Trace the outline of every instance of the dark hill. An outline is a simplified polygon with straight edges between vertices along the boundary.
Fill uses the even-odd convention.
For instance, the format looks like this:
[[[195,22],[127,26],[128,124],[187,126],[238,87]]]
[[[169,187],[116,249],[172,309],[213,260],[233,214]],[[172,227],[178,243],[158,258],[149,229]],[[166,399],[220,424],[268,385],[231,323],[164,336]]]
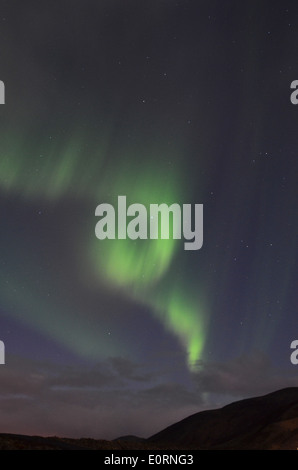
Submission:
[[[80,450],[84,449],[105,450],[138,450],[219,449],[291,449],[296,450],[298,446],[298,388],[288,388],[267,395],[235,402],[220,409],[200,412],[190,416],[170,426],[148,439],[143,439],[132,436],[125,436],[114,441],[97,440],[88,438],[74,439],[67,438],[31,436],[11,434],[0,434],[0,450],[9,449],[27,449]]]
[[[144,438],[139,437],[134,435],[124,435],[126,436],[121,436],[115,439],[114,438],[114,442],[122,442],[120,441],[129,442],[143,442],[147,440]]]
[[[223,448],[228,449],[271,449],[277,448],[288,449],[296,449],[298,445],[298,388],[287,388],[267,395],[235,402],[220,409],[200,412],[190,416],[152,436],[148,441],[152,443],[166,444],[209,449]]]

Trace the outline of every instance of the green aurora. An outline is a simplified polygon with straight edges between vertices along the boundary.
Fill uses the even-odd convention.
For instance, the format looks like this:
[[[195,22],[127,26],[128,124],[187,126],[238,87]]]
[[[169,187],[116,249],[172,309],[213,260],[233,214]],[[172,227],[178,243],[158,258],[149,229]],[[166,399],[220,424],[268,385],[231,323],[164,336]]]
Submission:
[[[42,198],[49,203],[57,203],[61,199],[70,197],[85,201],[95,208],[99,202],[109,202],[116,203],[118,195],[126,195],[128,204],[136,202],[143,204],[148,209],[150,204],[173,203],[181,203],[181,195],[185,193],[185,184],[178,163],[166,166],[151,154],[147,164],[138,164],[135,153],[132,158],[127,150],[124,158],[119,159],[117,170],[107,164],[107,138],[100,147],[101,151],[96,150],[94,155],[87,154],[83,139],[76,139],[48,144],[48,149],[41,154],[34,148],[24,154],[21,149],[29,146],[19,144],[13,149],[7,148],[5,154],[1,156],[0,181],[1,189],[9,194],[17,194],[29,201]],[[177,337],[187,354],[188,364],[192,368],[202,355],[206,333],[205,311],[199,310],[195,292],[186,294],[173,283],[167,281],[165,293],[163,279],[172,279],[171,267],[178,250],[183,249],[181,241],[172,238],[152,240],[97,240],[93,230],[85,241],[85,252],[84,267],[94,279],[93,285],[108,285],[110,289],[120,290],[124,296],[148,306],[167,329]],[[57,340],[61,340],[59,332],[47,321],[45,325],[41,317],[37,322],[35,315],[34,322],[41,328],[50,331]],[[83,354],[88,356],[88,348],[80,348],[70,334],[68,343]],[[153,153],[157,157],[161,152],[156,148]]]

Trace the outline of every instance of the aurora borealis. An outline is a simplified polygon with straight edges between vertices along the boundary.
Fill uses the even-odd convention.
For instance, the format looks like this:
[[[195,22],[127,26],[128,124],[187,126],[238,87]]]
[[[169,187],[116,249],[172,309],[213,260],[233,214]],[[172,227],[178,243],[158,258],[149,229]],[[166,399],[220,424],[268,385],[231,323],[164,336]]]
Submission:
[[[0,20],[0,78],[5,84],[5,105],[1,105],[0,172],[1,249],[0,266],[0,338],[5,344],[6,364],[0,366],[0,414],[3,432],[67,435],[77,437],[113,438],[123,434],[148,435],[191,413],[298,383],[297,370],[290,362],[290,343],[297,338],[297,242],[298,108],[290,102],[292,80],[298,79],[298,8],[295,2],[220,1],[156,0],[148,2],[127,1],[63,0],[45,7],[34,0],[30,4],[2,2]],[[95,208],[102,203],[117,205],[117,197],[125,194],[128,204],[198,204],[204,204],[204,245],[199,251],[183,250],[184,239],[98,240],[95,235]]]

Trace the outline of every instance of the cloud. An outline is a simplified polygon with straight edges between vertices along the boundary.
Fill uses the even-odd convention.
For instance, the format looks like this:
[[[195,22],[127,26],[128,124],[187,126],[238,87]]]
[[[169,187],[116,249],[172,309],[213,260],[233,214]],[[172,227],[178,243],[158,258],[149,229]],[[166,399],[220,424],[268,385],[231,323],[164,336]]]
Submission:
[[[3,432],[78,437],[89,437],[111,439],[123,434],[138,434],[142,436],[148,436],[168,425],[196,411],[200,402],[195,393],[190,391],[186,386],[174,382],[161,375],[143,370],[142,366],[122,358],[114,358],[101,363],[94,367],[78,366],[59,366],[15,357],[8,360],[6,365],[1,368],[0,417]]]
[[[0,418],[2,432],[111,439],[128,434],[134,434],[147,437],[195,412],[220,406],[240,399],[267,393],[289,386],[298,386],[298,380],[274,369],[268,358],[260,353],[245,357],[241,356],[225,363],[199,362],[197,372],[188,377],[181,378],[180,383],[171,373],[165,374],[163,367],[153,372],[145,366],[120,357],[107,360],[92,366],[79,365],[75,366],[61,366],[17,357],[9,358],[6,365],[0,368],[1,379],[0,396]]]
[[[198,392],[203,393],[214,393],[220,395],[228,395],[232,397],[246,397],[260,395],[264,394],[287,387],[298,386],[298,378],[291,376],[287,376],[284,371],[280,371],[274,368],[268,356],[261,353],[255,353],[248,356],[243,355],[232,360],[226,363],[213,362],[206,362],[202,361],[198,362],[198,366],[197,372],[193,375],[193,379],[196,384]]]
[[[125,378],[126,380],[130,380],[143,382],[144,381],[148,381],[148,379],[152,378],[152,374],[146,372],[145,373],[141,364],[137,364],[125,358],[119,357],[109,358],[109,362],[115,372],[121,377]]]

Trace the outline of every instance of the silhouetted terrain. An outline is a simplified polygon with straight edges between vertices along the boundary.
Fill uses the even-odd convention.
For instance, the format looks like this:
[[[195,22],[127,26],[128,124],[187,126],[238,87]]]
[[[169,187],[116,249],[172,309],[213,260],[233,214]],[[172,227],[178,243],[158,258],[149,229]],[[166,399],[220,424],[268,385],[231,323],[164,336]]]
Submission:
[[[145,439],[143,440],[136,437],[136,441],[126,440],[117,440],[111,441],[86,438],[77,439],[53,437],[46,437],[9,434],[0,434],[0,450],[119,450],[163,450],[167,449],[174,450],[180,449],[176,446],[160,445],[157,443],[152,443],[152,444]]]
[[[87,450],[92,449],[97,450],[170,449],[168,450],[187,449],[291,449],[296,450],[298,446],[298,388],[288,388],[267,395],[235,402],[220,409],[200,412],[190,416],[176,423],[147,439],[142,439],[135,436],[125,436],[113,441],[98,440],[85,438],[77,439],[51,437],[45,438],[37,436],[29,436],[10,434],[0,434],[0,450],[11,449],[32,449]]]
[[[264,396],[235,402],[220,409],[196,413],[156,434],[150,438],[149,442],[163,444],[167,442],[178,446],[190,446],[207,449],[296,449],[298,445],[298,388],[288,388]]]
[[[119,437],[113,441],[119,441],[130,442],[128,441],[137,442],[143,442],[147,440],[144,438],[139,437],[134,435],[126,435],[124,436]]]

